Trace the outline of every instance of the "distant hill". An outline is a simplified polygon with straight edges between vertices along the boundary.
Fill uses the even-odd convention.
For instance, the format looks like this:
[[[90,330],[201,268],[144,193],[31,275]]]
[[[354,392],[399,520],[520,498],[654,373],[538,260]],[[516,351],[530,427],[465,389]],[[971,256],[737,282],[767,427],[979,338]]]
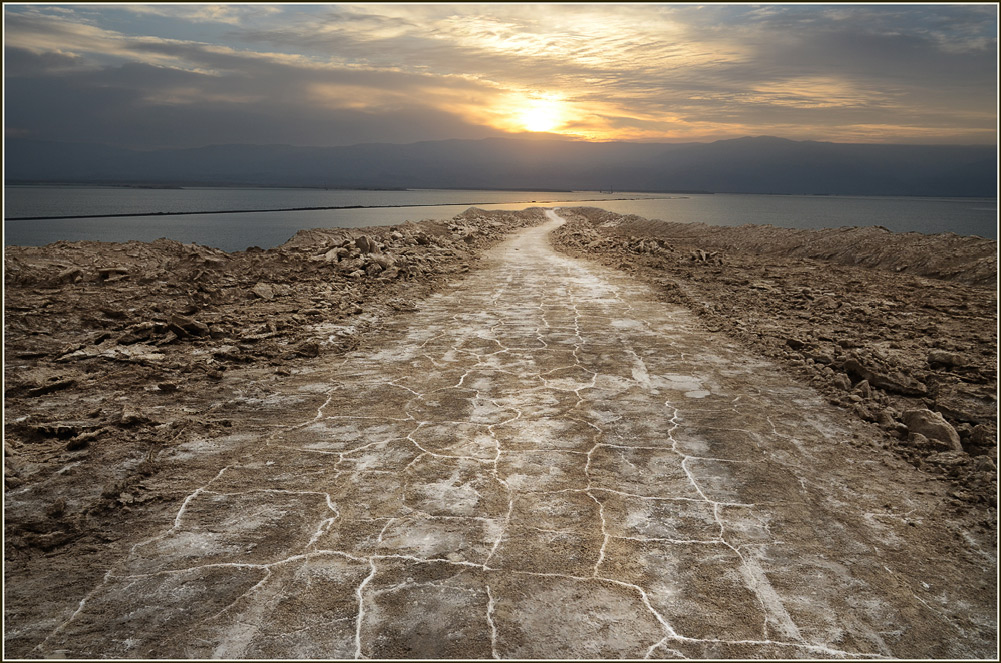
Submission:
[[[997,192],[997,149],[993,146],[957,146],[848,144],[789,140],[771,137],[749,137],[708,143],[667,144],[647,143],[595,143],[578,141],[495,138],[479,140],[450,140],[405,144],[366,144],[342,147],[303,147],[284,145],[215,145],[197,148],[139,151],[94,144],[50,142],[11,138],[5,141],[5,183],[40,182],[297,186],[340,188],[478,188],[649,191],[701,191],[742,193],[955,196],[994,196]]]

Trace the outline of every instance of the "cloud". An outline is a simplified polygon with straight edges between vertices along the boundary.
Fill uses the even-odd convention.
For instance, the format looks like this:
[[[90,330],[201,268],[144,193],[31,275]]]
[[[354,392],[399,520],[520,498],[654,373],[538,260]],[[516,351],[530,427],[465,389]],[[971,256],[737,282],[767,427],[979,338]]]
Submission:
[[[5,6],[8,125],[36,136],[59,134],[60,113],[70,127],[89,122],[113,143],[133,145],[195,144],[209,135],[236,142],[296,142],[327,145],[383,139],[407,142],[444,136],[474,137],[521,131],[526,107],[550,98],[562,132],[594,139],[692,140],[766,133],[820,139],[854,136],[861,140],[939,136],[991,142],[996,124],[997,8],[980,6],[722,5],[404,4],[377,5],[216,5]],[[189,130],[157,131],[150,118],[173,126],[187,123]],[[74,101],[44,107],[37,94],[52,102],[56,93]],[[107,118],[119,123],[119,139]],[[118,105],[102,109],[98,99]]]
[[[254,21],[273,17],[282,11],[279,6],[263,4],[205,4],[201,5],[179,4],[122,4],[116,6],[116,10],[147,16],[153,16],[195,22],[209,22],[235,26],[241,26]]]

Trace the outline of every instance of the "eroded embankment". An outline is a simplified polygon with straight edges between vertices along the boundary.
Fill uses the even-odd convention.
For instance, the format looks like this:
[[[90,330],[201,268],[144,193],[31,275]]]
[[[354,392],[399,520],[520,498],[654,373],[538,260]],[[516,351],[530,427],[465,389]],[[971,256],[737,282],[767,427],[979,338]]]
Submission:
[[[802,375],[834,402],[873,424],[874,443],[889,448],[922,469],[951,479],[956,502],[982,505],[985,522],[995,522],[997,438],[997,292],[982,285],[996,283],[996,241],[950,235],[893,234],[881,229],[794,230],[766,227],[725,228],[654,221],[593,208],[575,208],[560,212],[571,221],[554,233],[554,245],[568,253],[622,268],[657,286],[665,300],[685,304],[713,326]],[[943,277],[933,279],[910,273],[915,272]]]

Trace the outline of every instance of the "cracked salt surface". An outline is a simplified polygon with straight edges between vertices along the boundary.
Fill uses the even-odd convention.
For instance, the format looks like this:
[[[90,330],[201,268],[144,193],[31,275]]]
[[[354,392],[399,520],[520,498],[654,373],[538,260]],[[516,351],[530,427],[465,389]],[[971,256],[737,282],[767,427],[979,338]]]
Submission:
[[[892,483],[910,480],[905,469],[876,478],[855,468],[837,412],[760,361],[702,330],[689,312],[657,301],[649,290],[617,274],[554,254],[545,237],[560,219],[550,210],[551,224],[523,232],[492,251],[493,265],[386,325],[381,343],[310,371],[286,393],[248,396],[243,406],[268,423],[215,440],[196,440],[175,449],[175,461],[218,463],[203,484],[181,500],[171,526],[135,544],[37,649],[39,655],[130,657],[321,658],[757,658],[990,657],[996,653],[988,615],[956,616],[962,589],[936,581],[930,557],[901,518],[884,518],[886,503],[902,512],[928,508],[897,494]],[[982,552],[981,570],[992,574],[997,560]]]

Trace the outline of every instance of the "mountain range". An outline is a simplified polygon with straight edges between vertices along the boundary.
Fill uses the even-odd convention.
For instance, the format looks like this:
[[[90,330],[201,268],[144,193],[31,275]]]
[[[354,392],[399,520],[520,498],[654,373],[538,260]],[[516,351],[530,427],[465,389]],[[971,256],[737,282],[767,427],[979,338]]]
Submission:
[[[341,188],[444,188],[553,190],[577,190],[862,195],[955,196],[993,196],[997,195],[998,155],[996,146],[958,145],[851,144],[793,140],[764,136],[700,143],[641,143],[502,138],[432,141],[401,145],[377,143],[335,147],[233,144],[178,149],[138,150],[88,143],[64,143],[15,138],[5,140],[5,183],[131,184],[164,186],[221,185],[286,186]]]

